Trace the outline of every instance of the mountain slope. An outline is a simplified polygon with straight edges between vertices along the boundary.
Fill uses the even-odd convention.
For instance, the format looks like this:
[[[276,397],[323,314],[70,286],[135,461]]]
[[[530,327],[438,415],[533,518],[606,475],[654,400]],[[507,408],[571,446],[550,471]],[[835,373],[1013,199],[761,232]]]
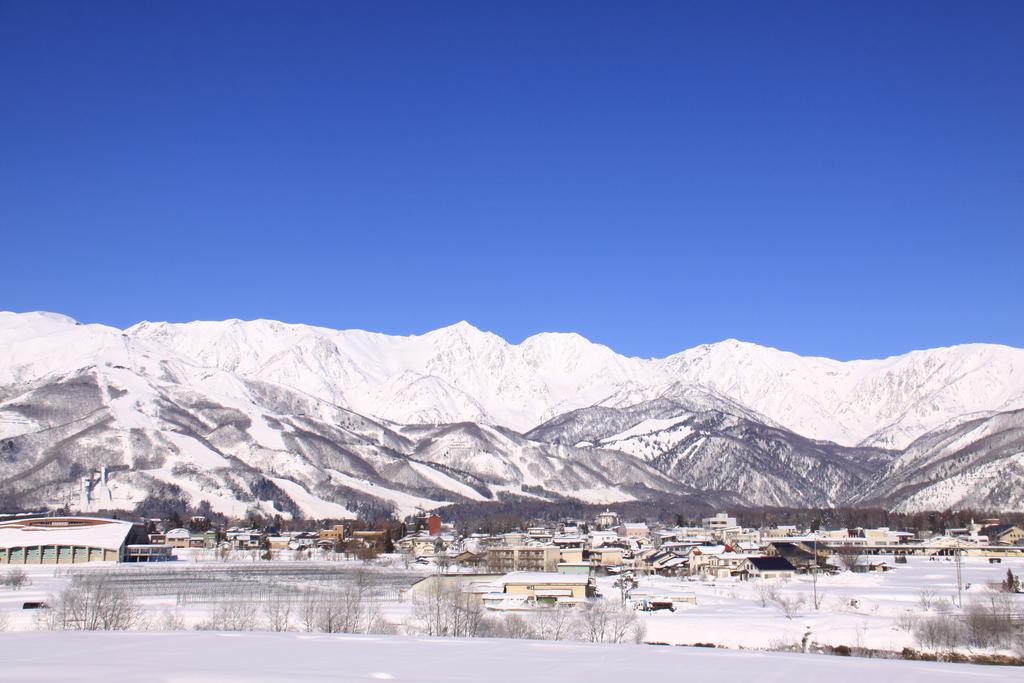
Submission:
[[[749,505],[800,506],[829,506],[843,503],[896,454],[875,448],[846,448],[831,443],[814,441],[759,421],[747,411],[730,410],[731,405],[712,394],[699,395],[691,390],[683,393],[668,392],[655,399],[624,407],[595,406],[570,412],[530,431],[528,438],[622,451],[648,463],[676,481],[699,490],[725,490],[735,492]]]
[[[770,505],[824,505],[879,501],[891,506],[1021,505],[1016,424],[1008,412],[1024,408],[1024,351],[992,345],[970,345],[912,353],[884,360],[843,362],[800,356],[736,341],[698,347],[664,359],[626,358],[574,334],[540,334],[515,345],[463,323],[418,336],[401,337],[264,321],[142,323],[124,331],[48,313],[0,314],[0,504],[76,503],[79,478],[104,465],[114,466],[113,495],[128,507],[155,498],[206,501],[224,512],[345,516],[358,508],[407,512],[448,502],[493,500],[502,496],[572,497],[597,503],[678,494]]]
[[[918,439],[876,477],[859,501],[866,504],[879,504],[910,512],[931,509],[976,507],[983,509],[1006,510],[1024,510],[1024,411],[1014,411],[976,419],[945,429],[937,430]]]
[[[631,500],[635,493],[670,493],[679,486],[653,469],[621,453],[578,453],[486,427],[470,426],[485,437],[472,442],[471,457],[455,462],[441,455],[464,447],[465,435],[452,427],[403,428],[377,421],[287,387],[195,364],[146,340],[136,340],[110,328],[74,325],[66,321],[41,317],[22,338],[32,340],[56,324],[61,343],[48,349],[47,362],[15,366],[18,380],[0,388],[0,506],[78,505],[79,479],[105,466],[111,468],[112,506],[127,508],[175,500],[210,503],[214,509],[238,517],[248,512],[340,518],[360,512],[393,510],[405,514],[451,502],[495,499],[505,494],[536,495],[523,489],[537,488],[546,496],[575,495],[586,500]],[[485,462],[499,462],[505,466],[483,472]],[[23,357],[38,353],[26,347]]]
[[[574,334],[539,334],[517,345],[463,323],[417,336],[399,337],[350,330],[342,331],[264,321],[227,321],[180,324],[142,323],[125,331],[131,337],[155,342],[199,364],[288,386],[360,412],[402,423],[475,421],[525,431],[561,413],[599,403],[616,394],[638,392],[652,398],[668,386],[683,384],[707,389],[799,434],[843,444],[902,448],[919,436],[960,416],[1024,408],[1024,351],[1004,346],[976,344],[914,352],[889,359],[845,362],[807,357],[733,340],[696,347],[664,359],[627,358]]]

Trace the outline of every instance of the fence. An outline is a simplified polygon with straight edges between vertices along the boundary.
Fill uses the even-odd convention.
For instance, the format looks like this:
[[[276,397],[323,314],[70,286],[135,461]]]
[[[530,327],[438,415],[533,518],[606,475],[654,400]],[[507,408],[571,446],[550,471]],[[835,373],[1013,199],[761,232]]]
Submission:
[[[401,591],[423,576],[418,573],[399,570],[303,563],[269,563],[234,566],[178,567],[162,565],[137,565],[67,572],[76,579],[87,584],[102,581],[124,590],[137,599],[174,597],[177,606],[207,606],[230,602],[254,604],[297,599],[313,591],[320,594],[341,593],[357,586],[363,598],[376,603],[398,602]]]

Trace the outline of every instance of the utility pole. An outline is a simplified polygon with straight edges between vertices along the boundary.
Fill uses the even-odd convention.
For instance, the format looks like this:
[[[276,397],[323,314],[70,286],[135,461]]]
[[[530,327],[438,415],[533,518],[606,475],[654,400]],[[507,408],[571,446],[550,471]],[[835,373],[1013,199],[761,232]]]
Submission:
[[[817,531],[813,538],[813,561],[812,578],[813,600],[813,604],[816,611],[818,609],[817,588],[817,575],[818,565],[817,542]]]
[[[958,609],[962,609],[962,590],[963,588],[961,562],[961,553],[962,549],[958,544],[955,550],[955,560],[957,584],[957,603]]]

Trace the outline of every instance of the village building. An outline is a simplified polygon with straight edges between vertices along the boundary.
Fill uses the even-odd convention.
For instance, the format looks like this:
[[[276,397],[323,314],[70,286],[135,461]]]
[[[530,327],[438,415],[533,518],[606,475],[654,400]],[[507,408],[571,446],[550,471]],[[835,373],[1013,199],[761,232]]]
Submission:
[[[605,568],[618,566],[623,563],[623,549],[618,547],[600,547],[585,552],[583,560],[595,567],[600,568]]]
[[[560,548],[559,555],[559,563],[582,563],[584,559],[584,550],[581,548]]]
[[[442,544],[437,536],[425,535],[421,534],[417,535],[410,535],[402,538],[395,544],[400,551],[412,554],[416,557],[432,557],[441,549]]]
[[[721,532],[727,529],[735,528],[738,526],[736,517],[731,517],[726,513],[718,513],[711,517],[702,519],[702,526],[705,531],[711,533]]]
[[[736,574],[742,578],[770,580],[774,579],[786,580],[792,578],[795,574],[795,567],[784,558],[780,557],[751,557],[745,559],[738,569]]]
[[[650,536],[650,531],[647,525],[641,522],[642,523],[623,523],[618,528],[618,536],[628,538],[646,539]]]
[[[619,519],[618,514],[610,510],[606,510],[595,517],[595,529],[600,530],[604,530],[611,529],[619,525]]]
[[[1024,543],[1024,529],[1018,526],[1010,524],[998,524],[983,527],[980,533],[986,536],[990,544],[999,545],[1016,545]]]
[[[346,537],[346,527],[341,524],[335,524],[329,529],[321,529],[318,533],[318,541],[317,545],[325,548],[332,549],[343,543]]]
[[[503,588],[503,593],[523,597],[527,600],[541,604],[553,604],[578,602],[592,596],[595,590],[593,581],[586,576],[582,575],[542,572],[511,572],[499,580]]]
[[[165,543],[173,548],[186,548],[190,547],[192,534],[188,529],[182,528],[175,528],[165,533]]]
[[[141,526],[128,521],[101,518],[76,516],[72,517],[53,517],[21,518],[0,522],[0,565],[15,564],[75,564],[97,561],[122,561],[126,558],[129,541],[136,541],[133,561],[145,561],[150,555],[141,551],[141,547],[149,547],[148,538]],[[166,558],[167,550],[152,551],[161,558]]]
[[[597,548],[606,545],[618,542],[619,537],[616,531],[610,530],[603,530],[599,531],[594,531],[589,534],[590,548]]]
[[[489,548],[486,552],[486,565],[491,571],[502,572],[528,571],[535,572],[556,572],[558,564],[561,560],[561,551],[557,546],[526,546]]]

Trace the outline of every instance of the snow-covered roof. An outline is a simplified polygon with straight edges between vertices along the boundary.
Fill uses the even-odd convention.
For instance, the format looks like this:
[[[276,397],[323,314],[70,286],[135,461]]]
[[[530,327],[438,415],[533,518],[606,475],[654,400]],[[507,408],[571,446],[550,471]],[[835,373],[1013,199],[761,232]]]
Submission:
[[[585,585],[589,582],[589,578],[585,576],[548,572],[531,572],[522,571],[508,573],[499,581],[504,584],[562,584]]]
[[[42,518],[19,519],[0,523],[0,546],[4,548],[49,545],[61,545],[113,549],[119,549],[125,541],[134,524],[127,521],[88,517],[48,517]]]
[[[712,555],[718,555],[727,552],[725,546],[720,545],[716,546],[697,546],[690,549],[691,554]]]

